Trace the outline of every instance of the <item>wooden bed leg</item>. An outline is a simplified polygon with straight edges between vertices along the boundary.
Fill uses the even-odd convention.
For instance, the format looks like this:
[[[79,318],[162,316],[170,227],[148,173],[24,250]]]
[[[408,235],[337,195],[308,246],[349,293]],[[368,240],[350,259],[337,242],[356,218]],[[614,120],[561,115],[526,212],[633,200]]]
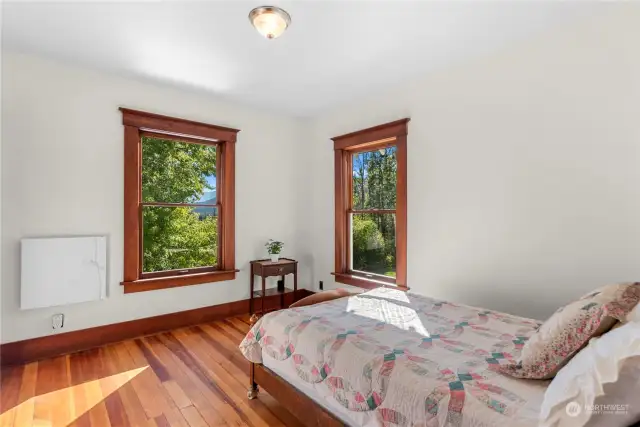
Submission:
[[[250,386],[248,391],[247,394],[248,399],[251,400],[255,399],[258,395],[258,390],[259,392],[258,386],[254,381],[254,377],[255,365],[254,363],[250,363]]]
[[[257,398],[259,389],[258,388],[257,384],[253,384],[250,388],[247,393],[247,396],[249,400],[252,400]]]
[[[249,375],[250,381],[250,386],[247,393],[248,400],[252,400],[256,398],[259,390],[257,385],[254,380],[255,370],[255,363],[250,363],[250,371]],[[262,316],[254,313],[250,319],[250,324],[252,328],[258,320]]]

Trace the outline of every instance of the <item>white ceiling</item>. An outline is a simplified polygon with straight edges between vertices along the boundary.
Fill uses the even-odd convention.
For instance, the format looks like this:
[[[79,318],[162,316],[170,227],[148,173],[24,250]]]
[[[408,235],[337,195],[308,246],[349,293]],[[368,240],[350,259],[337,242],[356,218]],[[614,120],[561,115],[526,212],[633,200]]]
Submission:
[[[3,47],[13,51],[30,52],[100,69],[156,80],[225,97],[237,102],[297,116],[310,116],[353,98],[431,70],[494,50],[544,30],[593,13],[606,2],[519,0],[362,1],[302,0],[275,1],[276,5],[285,8],[292,16],[292,26],[277,40],[265,40],[249,24],[247,14],[253,7],[261,5],[258,1],[233,0],[202,2],[175,1],[171,2],[4,2],[2,15]]]

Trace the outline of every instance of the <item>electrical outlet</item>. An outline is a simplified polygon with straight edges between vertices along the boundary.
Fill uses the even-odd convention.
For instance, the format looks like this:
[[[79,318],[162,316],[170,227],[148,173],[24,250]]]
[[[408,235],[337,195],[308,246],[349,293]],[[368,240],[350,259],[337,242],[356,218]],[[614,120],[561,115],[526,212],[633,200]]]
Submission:
[[[63,328],[64,324],[64,314],[54,314],[52,317],[52,329],[54,329],[54,330]]]
[[[319,289],[322,290],[323,290],[323,281],[319,281]]]

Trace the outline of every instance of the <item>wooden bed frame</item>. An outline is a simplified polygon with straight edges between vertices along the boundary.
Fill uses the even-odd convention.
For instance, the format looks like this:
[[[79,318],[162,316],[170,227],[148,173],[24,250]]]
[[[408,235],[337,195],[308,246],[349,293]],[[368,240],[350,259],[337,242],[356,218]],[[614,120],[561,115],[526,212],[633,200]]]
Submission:
[[[280,403],[287,402],[285,408],[301,421],[305,426],[320,427],[343,427],[345,424],[309,397],[300,391],[277,374],[261,364],[251,362],[249,375],[250,381],[249,389],[247,394],[249,401],[258,397],[259,386],[265,390]],[[256,322],[259,317],[254,315],[250,320],[251,326]]]
[[[325,409],[274,372],[261,364],[250,363],[250,385],[248,393],[249,400],[254,399],[258,396],[259,386],[264,389],[280,403],[286,402],[285,408],[301,421],[305,426],[322,427],[343,427],[345,424]]]

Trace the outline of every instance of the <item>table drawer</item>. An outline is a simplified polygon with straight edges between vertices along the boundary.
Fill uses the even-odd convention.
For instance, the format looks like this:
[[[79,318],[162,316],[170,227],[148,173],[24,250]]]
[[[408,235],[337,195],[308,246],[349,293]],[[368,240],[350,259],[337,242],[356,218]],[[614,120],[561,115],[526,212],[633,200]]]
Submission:
[[[294,273],[294,264],[288,264],[286,265],[281,265],[269,266],[263,267],[263,276],[279,276]]]

